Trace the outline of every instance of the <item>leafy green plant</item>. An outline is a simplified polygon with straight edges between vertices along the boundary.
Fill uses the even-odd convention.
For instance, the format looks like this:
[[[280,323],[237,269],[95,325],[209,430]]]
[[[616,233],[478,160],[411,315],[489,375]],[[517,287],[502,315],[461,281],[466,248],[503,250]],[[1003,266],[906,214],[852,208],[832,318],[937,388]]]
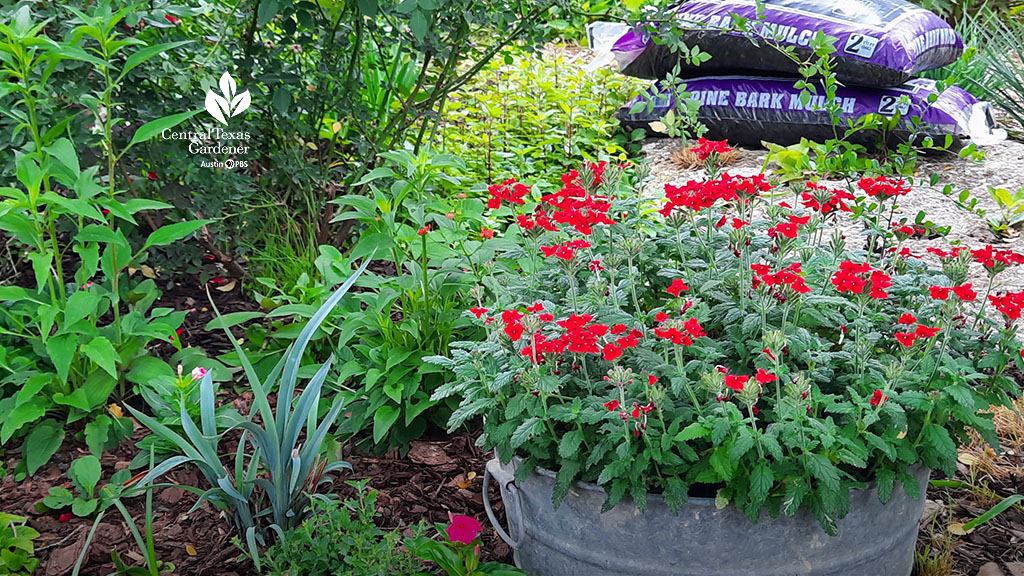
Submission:
[[[420,563],[407,551],[401,548],[402,540],[400,530],[384,531],[375,525],[377,492],[366,488],[367,480],[347,483],[356,489],[356,497],[342,501],[324,498],[310,498],[310,516],[299,526],[288,531],[265,552],[266,573],[275,576],[305,574],[359,576],[408,576],[421,573]],[[416,531],[422,531],[421,527],[412,527]]]
[[[61,486],[50,487],[48,496],[44,497],[43,504],[52,510],[58,510],[70,507],[73,514],[82,517],[88,517],[97,511],[100,501],[96,493],[96,489],[102,474],[101,464],[98,458],[92,455],[87,455],[72,462],[68,472],[74,491]]]
[[[1016,230],[1024,221],[1024,186],[1012,193],[1008,189],[994,187],[989,184],[988,189],[989,194],[999,207],[999,214],[990,214],[985,217],[991,231],[997,236],[1002,237],[1015,236],[1019,234]]]
[[[442,118],[435,149],[465,159],[469,176],[475,181],[496,182],[512,176],[536,178],[539,182],[552,179],[581,161],[611,158],[619,161],[634,160],[639,152],[640,132],[623,133],[613,114],[637,82],[607,69],[588,70],[582,60],[557,53],[538,57],[526,54],[493,61],[468,83],[449,97]],[[601,158],[590,158],[591,151],[597,151]]]
[[[1004,111],[1019,125],[1024,125],[1024,107],[1019,96],[1024,86],[1024,26],[1018,17],[1007,17],[993,5],[987,5],[978,10],[963,14],[954,21],[957,31],[962,37],[967,48],[963,57],[951,66],[926,72],[924,76],[937,79],[955,79],[956,83],[982,100],[990,102],[997,108]]]
[[[130,8],[114,12],[99,5],[90,17],[71,8],[76,26],[67,41],[56,42],[44,34],[49,21],[35,21],[28,4],[21,5],[7,24],[0,24],[0,110],[29,138],[13,154],[15,186],[0,187],[0,226],[13,238],[13,246],[23,253],[26,272],[19,285],[0,285],[0,365],[4,369],[0,381],[0,445],[24,435],[23,473],[33,474],[60,446],[64,436],[62,423],[85,419],[102,412],[112,393],[124,398],[130,391],[126,374],[148,354],[147,346],[156,341],[177,343],[176,332],[186,313],[151,306],[161,294],[151,279],[132,285],[129,269],[143,265],[151,248],[169,245],[190,235],[207,221],[179,222],[158,228],[133,246],[127,236],[141,214],[170,207],[165,203],[126,196],[120,188],[119,162],[133,147],[184,121],[196,111],[163,118],[138,127],[128,144],[117,150],[113,131],[122,124],[115,99],[120,78],[171,45],[137,47],[141,43],[122,38],[116,28]],[[51,97],[53,71],[68,62],[85,65],[103,80],[102,85],[81,95],[90,119],[58,109]],[[94,451],[123,436],[127,423],[102,415],[89,422],[86,434]],[[65,135],[89,121],[99,134],[99,161],[86,167],[75,143]]]
[[[451,515],[451,524],[440,524],[436,526],[438,533],[444,535],[439,541],[425,536],[419,536],[405,539],[405,547],[418,557],[437,565],[448,576],[526,576],[526,572],[503,563],[495,562],[482,563],[480,558],[482,541],[479,536],[482,528],[478,521],[471,517],[459,515]]]
[[[25,517],[0,512],[0,576],[29,576],[35,572],[39,565],[39,560],[35,558],[35,550],[33,540],[39,537],[39,533],[34,529],[27,526]]]
[[[623,190],[611,167],[591,166],[565,177],[563,189],[492,216],[517,222],[504,228],[504,249],[496,255],[495,278],[471,313],[488,333],[482,340],[452,344],[452,356],[425,359],[451,369],[457,381],[438,390],[434,399],[460,398],[451,429],[483,415],[483,447],[494,447],[504,460],[519,457],[518,477],[539,466],[557,471],[554,500],[558,505],[576,479],[599,483],[607,490],[609,508],[628,495],[644,510],[648,492],[657,491],[678,509],[694,485],[711,485],[720,504],[734,504],[756,520],[764,510],[773,515],[808,510],[830,534],[848,510],[850,491],[876,482],[882,501],[889,500],[898,481],[912,497],[920,493],[910,467],[921,465],[953,472],[958,446],[972,429],[997,446],[989,405],[1005,405],[1016,386],[1006,374],[1010,366],[1024,367],[1016,334],[1024,293],[1000,291],[997,278],[1009,267],[1024,264],[1024,255],[994,248],[932,247],[943,267],[932,268],[903,243],[909,233],[888,227],[894,207],[910,189],[905,181],[882,176],[864,177],[840,189],[812,183],[795,190],[786,204],[773,199],[778,191],[762,175],[738,177],[727,174],[666,188],[664,202],[641,196],[642,184]],[[850,246],[840,232],[848,218],[871,224],[871,247]],[[541,208],[553,211],[556,230],[518,225],[519,217]],[[983,293],[966,280],[971,265],[989,278]],[[989,319],[986,307],[995,307],[1004,321]]]
[[[267,378],[261,381],[236,340],[228,334],[236,349],[254,396],[253,416],[259,415],[260,423],[250,419],[225,429],[218,428],[212,377],[208,372],[200,381],[200,417],[198,423],[189,415],[184,404],[179,406],[183,436],[156,419],[128,406],[133,415],[157,435],[173,443],[184,455],[177,463],[189,463],[197,467],[211,487],[204,492],[197,505],[208,500],[227,511],[229,519],[239,538],[244,540],[259,569],[258,543],[266,544],[271,530],[279,536],[300,524],[308,513],[308,494],[315,492],[328,473],[349,465],[343,461],[328,462],[321,453],[322,442],[340,414],[342,398],[336,398],[325,415],[320,417],[321,390],[332,366],[333,357],[319,368],[299,395],[294,398],[304,352],[313,334],[370,263],[367,259],[320,308],[304,327],[288,351],[277,363]],[[220,441],[231,431],[240,431],[233,467],[227,467],[221,460]],[[277,389],[276,409],[270,406],[269,393]],[[299,440],[304,431],[306,440],[300,445]]]
[[[116,549],[111,550],[111,557],[115,567],[115,572],[109,576],[156,576],[173,572],[175,565],[158,560],[156,553],[153,526],[154,517],[152,503],[153,490],[157,488],[174,487],[202,495],[202,491],[190,486],[155,484],[154,481],[168,471],[186,461],[185,456],[173,456],[156,465],[154,451],[151,447],[147,454],[149,458],[149,467],[147,472],[129,478],[130,473],[126,468],[115,472],[109,483],[99,490],[99,512],[96,516],[72,572],[72,576],[78,576],[89,553],[91,543],[102,520],[110,507],[116,508],[123,518],[141,553],[145,566],[130,565],[124,562]],[[123,501],[144,494],[146,498],[143,518],[145,534],[140,533],[135,520]]]
[[[345,195],[336,201],[346,208],[338,218],[356,224],[361,239],[346,257],[333,246],[321,246],[314,277],[301,277],[299,284],[287,290],[268,278],[257,280],[267,291],[256,294],[267,313],[249,312],[233,314],[216,323],[230,325],[263,317],[266,322],[250,324],[246,330],[250,356],[261,373],[271,368],[308,318],[317,310],[329,290],[351,274],[354,261],[375,252],[382,270],[364,274],[356,285],[362,289],[347,295],[311,338],[307,351],[312,360],[334,352],[341,366],[329,380],[347,400],[347,416],[339,427],[339,434],[349,436],[370,428],[373,442],[381,447],[402,446],[422,434],[430,420],[442,426],[452,408],[430,400],[431,393],[446,380],[442,370],[422,362],[423,356],[446,353],[453,334],[465,329],[476,330],[460,315],[470,293],[486,273],[486,263],[493,252],[488,246],[490,234],[482,200],[467,196],[461,175],[466,168],[460,159],[449,155],[403,150],[385,153],[386,162],[364,178],[371,195]],[[220,358],[229,365],[239,362],[236,353]]]

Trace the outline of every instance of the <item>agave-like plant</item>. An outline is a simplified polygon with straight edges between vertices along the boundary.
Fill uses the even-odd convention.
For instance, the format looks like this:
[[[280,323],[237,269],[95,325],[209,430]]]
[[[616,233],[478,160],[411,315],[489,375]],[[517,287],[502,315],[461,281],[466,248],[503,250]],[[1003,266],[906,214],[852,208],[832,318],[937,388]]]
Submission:
[[[333,356],[320,367],[292,405],[302,357],[313,334],[365,269],[369,261],[368,257],[354,274],[338,288],[311,318],[290,348],[262,383],[240,346],[230,334],[253,393],[255,409],[248,419],[221,431],[217,430],[212,377],[208,372],[200,382],[200,420],[198,425],[188,413],[183,402],[180,408],[183,436],[149,416],[129,407],[133,415],[157,435],[173,443],[184,455],[174,466],[161,468],[164,473],[180,464],[191,463],[197,467],[212,487],[204,492],[193,509],[208,500],[227,510],[239,536],[245,539],[251,556],[259,569],[258,544],[266,544],[267,530],[272,530],[280,536],[287,530],[300,525],[308,512],[309,496],[324,480],[324,475],[337,469],[350,467],[348,463],[340,461],[329,463],[319,455],[322,443],[340,413],[342,398],[336,398],[326,416],[318,422],[322,386],[334,360]],[[219,442],[226,434],[237,429],[242,430],[232,467],[224,465],[218,448]],[[272,408],[267,394],[277,388],[276,408]],[[304,442],[299,442],[304,425],[306,433]],[[254,414],[259,414],[261,423],[253,421]]]

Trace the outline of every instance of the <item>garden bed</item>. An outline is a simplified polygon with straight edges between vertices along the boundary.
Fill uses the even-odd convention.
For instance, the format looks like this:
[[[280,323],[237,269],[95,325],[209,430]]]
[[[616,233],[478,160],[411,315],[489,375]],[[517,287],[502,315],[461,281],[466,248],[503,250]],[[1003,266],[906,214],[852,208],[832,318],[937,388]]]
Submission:
[[[385,529],[404,529],[420,523],[448,522],[449,512],[484,519],[481,485],[485,463],[491,457],[475,446],[476,433],[463,432],[440,440],[415,441],[404,458],[395,450],[383,455],[353,454],[348,458],[354,469],[340,473],[331,490],[346,498],[356,492],[344,482],[368,478],[370,488],[378,490],[379,525]],[[175,573],[199,576],[252,576],[257,574],[251,562],[243,557],[242,549],[233,543],[220,512],[207,503],[190,514],[197,497],[177,488],[157,489],[154,500],[154,531],[158,558],[175,565]],[[36,512],[34,505],[42,500],[51,486],[68,485],[65,471],[72,460],[88,453],[83,443],[68,441],[51,462],[34,476],[17,484],[11,475],[0,481],[0,509],[29,517],[30,525],[41,533],[36,545],[42,575],[59,576],[71,573],[93,522],[89,519]],[[81,574],[107,574],[114,570],[109,551],[113,550],[134,561],[142,560],[121,516],[111,510],[100,523]],[[511,549],[486,525],[482,536],[484,544],[483,559],[511,562]],[[136,451],[132,442],[124,442],[118,449],[105,453],[101,460],[106,471],[126,467]],[[166,481],[196,486],[199,481],[196,469],[173,471]],[[134,498],[126,504],[140,525],[144,514],[144,498]],[[505,521],[496,486],[490,487],[498,518]],[[2,463],[12,469],[21,455],[11,451]],[[139,426],[133,439],[139,441],[147,432]]]

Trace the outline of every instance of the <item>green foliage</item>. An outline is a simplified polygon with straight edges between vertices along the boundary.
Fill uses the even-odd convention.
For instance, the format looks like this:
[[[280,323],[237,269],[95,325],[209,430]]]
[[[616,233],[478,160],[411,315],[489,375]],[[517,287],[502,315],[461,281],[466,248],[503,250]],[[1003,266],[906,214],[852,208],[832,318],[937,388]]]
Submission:
[[[1024,26],[1019,17],[1008,17],[990,5],[979,10],[968,12],[953,21],[967,48],[962,58],[950,66],[924,73],[926,77],[938,79],[954,79],[959,85],[979,98],[1006,112],[1018,125],[1024,125],[1024,107],[1019,96],[1024,87]]]
[[[608,493],[607,508],[629,495],[643,510],[648,492],[662,492],[672,507],[682,506],[692,485],[713,485],[719,503],[736,505],[756,521],[764,509],[771,515],[808,510],[830,534],[848,510],[850,491],[876,481],[884,501],[900,486],[915,498],[919,488],[910,471],[918,465],[954,472],[958,445],[972,428],[997,445],[988,406],[1006,404],[1015,385],[1005,371],[1022,365],[1014,310],[1000,304],[1006,323],[990,320],[984,311],[997,276],[1021,257],[983,250],[946,252],[939,270],[903,251],[902,244],[914,230],[889,222],[907,183],[863,174],[842,190],[819,186],[775,188],[760,176],[741,178],[724,175],[680,186],[666,185],[666,202],[642,195],[643,185],[610,166],[584,166],[557,192],[488,214],[508,223],[478,315],[486,338],[452,344],[450,356],[424,359],[452,371],[456,380],[435,392],[434,399],[457,398],[461,403],[449,422],[453,430],[471,418],[484,416],[482,444],[507,459],[522,458],[521,475],[538,465],[558,472],[553,502],[558,505],[575,479],[601,484]],[[965,285],[968,266],[980,267],[991,280],[984,296]],[[867,245],[849,246],[840,232],[852,222],[867,229]],[[539,208],[553,213],[556,230],[520,224]],[[931,295],[932,286],[958,289],[944,300]],[[606,223],[599,213],[616,216]]]
[[[321,453],[323,441],[339,415],[342,405],[341,398],[336,398],[324,416],[319,415],[322,388],[333,362],[333,357],[318,368],[298,397],[294,397],[304,354],[310,339],[369,263],[367,258],[362,265],[315,313],[268,376],[262,382],[236,340],[225,330],[234,345],[254,396],[254,409],[249,419],[224,430],[218,426],[212,377],[208,372],[200,380],[200,417],[197,424],[183,403],[179,407],[183,436],[150,416],[128,406],[133,415],[158,436],[173,443],[184,455],[176,464],[188,462],[197,467],[211,487],[204,492],[199,502],[209,501],[229,512],[228,517],[239,538],[244,540],[259,569],[257,543],[266,544],[270,530],[279,534],[300,524],[308,512],[307,494],[315,492],[330,472],[348,466],[344,461],[326,462]],[[224,465],[219,445],[224,436],[234,431],[241,431],[232,468]],[[277,389],[276,407],[271,406],[268,394]],[[304,432],[304,442],[298,442]],[[252,419],[258,414],[259,422]]]
[[[563,54],[556,50],[538,57],[522,56],[493,61],[465,86],[449,96],[435,148],[464,158],[472,181],[494,183],[513,176],[541,181],[551,180],[584,160],[598,160],[589,156],[593,150],[603,157],[623,161],[634,160],[640,149],[640,133],[622,133],[614,114],[620,104],[636,86],[636,81],[606,68],[588,70],[579,58]]]
[[[1024,186],[1015,192],[1011,192],[1004,188],[997,188],[990,185],[988,189],[989,194],[999,207],[1001,213],[987,216],[986,220],[992,232],[998,236],[1014,236],[1018,234],[1016,230],[1024,221]]]
[[[1013,506],[1017,505],[1024,500],[1024,495],[1016,494],[1005,498],[997,504],[976,518],[964,524],[963,528],[966,533],[990,520]]]
[[[261,220],[266,223],[250,240],[258,275],[290,280],[299,276],[280,263],[285,256],[298,256],[301,272],[314,273],[311,264],[321,244],[343,245],[349,238],[348,227],[331,223],[332,201],[342,193],[362,193],[358,181],[377,166],[378,154],[410,144],[416,149],[430,145],[450,94],[465,84],[490,61],[520,43],[529,50],[543,40],[549,28],[544,17],[553,6],[569,6],[562,0],[478,2],[473,0],[440,0],[422,3],[369,1],[338,3],[286,2],[244,3],[222,15],[217,34],[230,38],[217,52],[224,61],[240,61],[240,79],[254,94],[254,106],[248,121],[257,143],[266,143],[257,195],[262,199]]]
[[[171,207],[162,202],[137,198],[120,187],[126,180],[122,161],[133,147],[153,137],[157,128],[171,127],[187,119],[194,111],[141,125],[127,144],[120,144],[113,134],[126,124],[116,113],[122,107],[116,99],[121,79],[169,46],[148,47],[117,32],[129,9],[112,12],[108,6],[95,6],[91,15],[66,6],[70,30],[66,40],[58,42],[44,34],[50,20],[36,20],[27,3],[19,5],[7,24],[0,24],[0,95],[6,127],[12,127],[12,186],[0,188],[0,223],[27,264],[19,285],[0,285],[0,365],[5,369],[0,380],[0,445],[24,436],[24,472],[33,473],[60,447],[64,435],[61,423],[93,418],[85,430],[90,447],[95,453],[130,433],[130,422],[102,415],[112,393],[124,398],[130,391],[130,372],[139,362],[160,362],[147,354],[150,343],[169,340],[177,347],[176,332],[186,313],[152,306],[161,294],[151,279],[133,283],[130,272],[144,264],[152,248],[167,246],[192,234],[208,221],[180,222],[154,228],[148,236],[130,240],[138,225],[137,218]],[[85,110],[70,114],[56,99],[56,70],[69,66],[102,81],[77,95]],[[88,138],[98,138],[99,158],[92,164],[82,151]],[[97,136],[86,136],[88,123]]]
[[[126,563],[115,549],[111,550],[111,557],[116,571],[110,576],[157,576],[173,572],[175,565],[160,561],[156,556],[153,526],[154,517],[152,502],[153,490],[158,487],[168,487],[152,483],[167,471],[188,460],[183,456],[177,456],[166,459],[158,465],[155,462],[155,451],[151,448],[147,453],[149,460],[149,468],[147,473],[128,478],[130,471],[123,469],[112,475],[111,482],[99,490],[99,512],[96,516],[72,572],[72,576],[78,576],[90,549],[90,545],[95,534],[108,509],[112,506],[120,513],[140,550],[144,567]],[[123,502],[143,494],[146,496],[143,518],[144,534],[140,532],[132,515]],[[173,486],[190,492],[201,493],[198,489],[187,486]]]
[[[348,415],[341,423],[338,433],[347,436],[371,430],[373,443],[382,449],[403,445],[422,434],[430,420],[442,426],[452,411],[448,404],[430,400],[430,394],[447,380],[443,370],[422,361],[423,356],[446,354],[453,334],[476,330],[462,315],[468,297],[486,273],[486,263],[494,254],[484,236],[488,229],[483,202],[462,192],[465,165],[455,156],[401,150],[384,153],[386,163],[365,176],[368,195],[346,195],[335,201],[342,208],[337,220],[352,224],[359,233],[359,241],[346,257],[332,246],[321,246],[314,279],[303,276],[290,291],[268,277],[257,280],[268,292],[256,296],[267,312],[264,324],[250,324],[245,330],[257,371],[269,371],[298,330],[323,301],[328,291],[352,272],[354,260],[375,254],[379,266],[363,275],[356,285],[362,289],[346,296],[311,339],[311,357],[322,357],[334,352],[340,366],[328,381],[335,382],[346,402]],[[231,323],[250,320],[263,314],[254,313],[232,317]],[[221,359],[230,364],[237,363],[237,355],[227,355]]]
[[[377,492],[373,490],[366,491],[366,480],[359,482],[347,482],[357,490],[356,498],[339,501],[334,499],[315,497],[310,499],[310,514],[300,525],[288,531],[265,552],[266,575],[280,576],[304,574],[330,576],[408,576],[422,573],[419,562],[406,550],[401,547],[402,539],[400,530],[384,531],[375,525]],[[413,527],[419,533],[423,528]]]
[[[482,541],[479,536],[480,526],[476,520],[469,517],[454,515],[451,525],[437,524],[436,529],[440,538],[434,539],[421,535],[406,539],[404,546],[413,554],[423,560],[438,566],[445,576],[526,576],[526,572],[503,563],[495,562],[480,563],[480,556]],[[465,522],[461,528],[455,528],[456,523]],[[453,530],[460,532],[453,537]]]
[[[43,504],[52,510],[58,510],[70,507],[75,516],[86,517],[90,516],[97,511],[100,501],[97,497],[96,490],[102,475],[102,471],[99,459],[91,454],[77,459],[71,464],[68,474],[74,488],[74,492],[62,486],[54,486],[49,489],[49,495],[43,498]]]
[[[0,576],[29,576],[35,572],[39,565],[39,560],[35,558],[35,550],[33,540],[39,537],[39,533],[34,529],[26,525],[27,519],[23,517],[4,513],[0,513]]]

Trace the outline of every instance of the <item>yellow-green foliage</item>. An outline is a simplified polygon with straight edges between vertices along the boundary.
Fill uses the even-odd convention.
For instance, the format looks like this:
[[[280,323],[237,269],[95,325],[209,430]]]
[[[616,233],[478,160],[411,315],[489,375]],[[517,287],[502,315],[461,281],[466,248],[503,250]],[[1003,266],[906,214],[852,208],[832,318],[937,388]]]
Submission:
[[[625,77],[608,67],[590,71],[585,68],[592,57],[588,52],[569,53],[551,50],[537,55],[523,55],[513,59],[496,59],[465,87],[452,95],[446,107],[439,148],[464,157],[471,173],[481,182],[491,182],[514,176],[527,182],[548,180],[578,165],[581,160],[627,160],[638,151],[641,134],[623,133],[613,114],[637,87],[637,80]]]

